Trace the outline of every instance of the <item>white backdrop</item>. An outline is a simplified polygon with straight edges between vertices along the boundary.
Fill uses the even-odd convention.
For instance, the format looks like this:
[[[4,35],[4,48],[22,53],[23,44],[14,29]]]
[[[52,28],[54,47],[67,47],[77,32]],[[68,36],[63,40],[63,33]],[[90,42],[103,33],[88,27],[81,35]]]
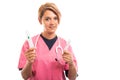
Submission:
[[[0,79],[5,80],[22,80],[19,70],[17,68],[20,52],[22,45],[26,38],[25,33],[26,29],[27,31],[28,29],[32,36],[33,35],[40,33],[42,30],[42,26],[38,23],[37,16],[37,12],[40,5],[45,2],[48,1],[56,3],[60,10],[62,14],[62,19],[58,29],[57,34],[65,38],[66,39],[71,39],[71,44],[75,53],[78,63],[78,72],[79,76],[76,80],[120,80],[120,4],[119,0],[66,0],[15,0],[0,0],[0,50],[1,48],[0,55],[0,75],[1,73]]]

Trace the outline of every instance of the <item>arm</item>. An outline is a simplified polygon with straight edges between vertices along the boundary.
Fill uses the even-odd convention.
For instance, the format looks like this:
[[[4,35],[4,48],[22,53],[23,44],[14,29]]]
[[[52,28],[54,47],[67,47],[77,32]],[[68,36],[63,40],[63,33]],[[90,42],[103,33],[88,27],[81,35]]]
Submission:
[[[32,48],[30,49],[25,52],[25,56],[27,60],[27,61],[21,72],[23,78],[26,80],[30,77],[32,76],[32,63],[34,62],[36,55],[35,54],[35,50],[36,49]]]
[[[75,80],[77,76],[77,72],[73,62],[70,64],[69,65],[68,78],[71,80]]]
[[[68,76],[69,80],[75,80],[77,76],[77,71],[73,61],[72,56],[69,51],[64,51],[64,54],[62,55],[64,60],[66,60],[64,61],[68,63],[66,64],[69,64]]]
[[[28,78],[32,76],[32,63],[27,62],[25,65],[25,66],[22,70],[21,72],[22,76],[24,79],[25,80],[29,79]]]

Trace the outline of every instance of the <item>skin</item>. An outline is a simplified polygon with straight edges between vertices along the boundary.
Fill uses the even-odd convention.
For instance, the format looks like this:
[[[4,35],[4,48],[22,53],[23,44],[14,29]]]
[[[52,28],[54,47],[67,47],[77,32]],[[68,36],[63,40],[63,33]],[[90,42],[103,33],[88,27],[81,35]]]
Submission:
[[[40,24],[44,26],[44,32],[43,30],[42,34],[45,38],[50,39],[54,38],[56,35],[55,33],[59,24],[58,22],[58,18],[56,14],[49,10],[46,10],[44,14],[41,19],[39,17],[38,19],[40,23]],[[32,64],[34,61],[36,57],[35,50],[35,48],[30,48],[32,49],[28,49],[25,53],[25,56],[27,60],[27,61],[24,68],[22,69],[21,73],[24,79],[27,80],[31,75],[32,77]],[[74,65],[72,60],[72,56],[71,56],[69,51],[64,51],[64,54],[62,56],[65,61],[69,64],[69,69],[68,76],[69,80],[75,80],[76,78],[76,73],[77,73]]]

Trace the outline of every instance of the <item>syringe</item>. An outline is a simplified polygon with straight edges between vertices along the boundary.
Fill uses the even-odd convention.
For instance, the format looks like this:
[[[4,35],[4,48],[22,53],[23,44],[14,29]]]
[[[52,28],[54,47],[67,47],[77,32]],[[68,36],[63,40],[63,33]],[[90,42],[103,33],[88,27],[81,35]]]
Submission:
[[[29,32],[27,31],[26,30],[27,39],[29,44],[29,48],[34,48],[34,45],[31,37],[30,36]]]
[[[64,49],[65,50],[67,50],[69,46],[71,41],[69,40],[68,40]]]

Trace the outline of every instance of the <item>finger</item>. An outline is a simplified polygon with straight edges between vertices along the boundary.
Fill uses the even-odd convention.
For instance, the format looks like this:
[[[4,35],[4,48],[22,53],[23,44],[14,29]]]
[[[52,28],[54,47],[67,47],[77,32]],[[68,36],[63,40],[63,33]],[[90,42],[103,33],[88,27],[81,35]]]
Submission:
[[[67,50],[64,50],[64,53],[62,54],[69,54],[71,53]]]
[[[35,51],[35,48],[32,48],[28,49],[27,53],[28,52]]]
[[[35,60],[35,56],[31,56],[30,55],[29,60]]]
[[[71,55],[66,55],[66,54],[62,56],[64,60],[72,60],[72,59]]]
[[[70,57],[72,56],[68,53],[65,53],[61,55],[64,56]]]
[[[63,56],[63,59],[66,60],[71,60],[71,57],[65,56]]]
[[[36,56],[35,54],[32,54],[28,56],[28,61],[33,62],[35,60]]]
[[[25,55],[28,60],[32,57],[36,57],[36,54],[33,52],[29,52],[31,53],[25,53]]]
[[[25,52],[25,56],[31,55],[33,52],[35,55],[35,51],[33,50],[29,50]]]
[[[65,58],[63,58],[65,62],[69,64],[73,63],[73,60],[69,58],[63,57]]]
[[[36,57],[35,53],[30,53],[32,54],[28,55],[31,59],[31,57]]]

